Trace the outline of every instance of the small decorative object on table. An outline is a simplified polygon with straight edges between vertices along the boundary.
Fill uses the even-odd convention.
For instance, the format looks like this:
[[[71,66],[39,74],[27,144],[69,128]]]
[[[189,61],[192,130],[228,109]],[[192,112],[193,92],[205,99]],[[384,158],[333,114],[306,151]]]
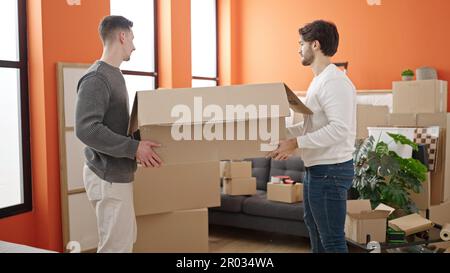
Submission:
[[[408,69],[402,72],[402,80],[405,81],[410,81],[414,80],[414,72],[410,69]]]

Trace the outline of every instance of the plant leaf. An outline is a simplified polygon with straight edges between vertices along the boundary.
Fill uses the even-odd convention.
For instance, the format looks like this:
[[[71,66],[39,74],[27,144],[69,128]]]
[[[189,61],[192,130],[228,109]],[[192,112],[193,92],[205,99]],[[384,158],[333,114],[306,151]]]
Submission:
[[[397,134],[387,133],[394,141],[397,144],[407,145],[413,148],[414,151],[418,151],[418,145],[409,139],[404,136],[400,134]]]

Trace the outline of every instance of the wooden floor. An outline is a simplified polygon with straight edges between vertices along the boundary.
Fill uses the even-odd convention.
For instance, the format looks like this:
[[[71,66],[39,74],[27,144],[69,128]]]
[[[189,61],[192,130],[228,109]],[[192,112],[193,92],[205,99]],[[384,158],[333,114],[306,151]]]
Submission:
[[[227,227],[215,226],[210,226],[209,247],[211,253],[310,253],[309,239],[300,237],[280,234],[257,231]]]
[[[309,238],[273,233],[228,227],[211,225],[209,231],[209,251],[212,253],[310,253],[310,245]],[[349,247],[349,253],[363,253],[366,251],[350,246]]]

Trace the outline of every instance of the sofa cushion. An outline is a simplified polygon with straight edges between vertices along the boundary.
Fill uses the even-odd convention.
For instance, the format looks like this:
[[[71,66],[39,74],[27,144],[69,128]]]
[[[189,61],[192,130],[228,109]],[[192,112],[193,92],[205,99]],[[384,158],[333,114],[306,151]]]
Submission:
[[[252,163],[252,177],[256,177],[257,183],[257,189],[260,190],[266,190],[267,188],[267,182],[271,179],[269,179],[271,160],[270,158],[254,158],[252,159],[246,159],[246,161],[251,161]]]
[[[302,203],[289,204],[285,203],[271,201],[267,200],[267,195],[266,191],[258,191],[256,195],[246,198],[243,203],[243,212],[250,215],[267,217],[283,219],[294,220],[298,220],[303,221],[304,208]]]
[[[293,157],[289,159],[284,161],[272,160],[271,163],[270,173],[270,177],[275,176],[290,176],[294,181],[299,182],[303,182],[304,179],[305,169],[304,163],[302,159],[298,157]]]
[[[229,212],[238,213],[242,212],[243,202],[247,197],[248,196],[232,196],[221,193],[221,205],[220,207],[212,208],[210,209],[217,211]]]

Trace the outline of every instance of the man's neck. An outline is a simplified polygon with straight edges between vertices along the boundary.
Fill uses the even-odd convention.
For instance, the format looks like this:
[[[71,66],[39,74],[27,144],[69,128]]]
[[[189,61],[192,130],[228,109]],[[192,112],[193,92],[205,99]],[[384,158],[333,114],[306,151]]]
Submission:
[[[317,57],[315,61],[311,66],[312,69],[314,74],[316,77],[322,73],[331,63],[330,59],[327,57]]]
[[[123,59],[122,57],[119,53],[117,49],[105,47],[101,58],[101,62],[102,61],[108,64],[117,68],[120,68],[122,61],[123,63]]]

